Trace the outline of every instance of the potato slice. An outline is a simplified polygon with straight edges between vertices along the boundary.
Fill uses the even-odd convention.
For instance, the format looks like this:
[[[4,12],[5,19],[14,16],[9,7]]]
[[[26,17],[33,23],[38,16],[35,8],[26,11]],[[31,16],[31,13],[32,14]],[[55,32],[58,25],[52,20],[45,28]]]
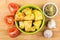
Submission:
[[[41,12],[37,10],[33,10],[33,12],[35,16],[35,20],[40,20],[44,17],[42,17],[42,13]]]
[[[22,29],[26,28],[24,26],[24,21],[19,21],[19,27]]]
[[[34,20],[34,14],[30,14],[32,15],[25,16],[24,19],[25,20],[30,20],[28,21],[33,20]]]
[[[25,31],[30,31],[30,29],[32,25],[32,21],[24,21]]]
[[[15,17],[15,21],[16,20],[20,21],[18,20],[24,20],[24,13],[18,12],[20,13],[16,13]]]
[[[22,12],[26,14],[24,15],[31,15],[32,13],[32,9],[31,8],[27,8],[22,11]]]
[[[41,24],[41,19],[40,21],[36,21],[33,23],[35,28],[38,29],[39,28]]]
[[[32,29],[27,26],[25,28],[26,33],[27,32],[28,32]]]
[[[35,27],[34,26],[30,28],[32,29],[29,31],[35,31]]]

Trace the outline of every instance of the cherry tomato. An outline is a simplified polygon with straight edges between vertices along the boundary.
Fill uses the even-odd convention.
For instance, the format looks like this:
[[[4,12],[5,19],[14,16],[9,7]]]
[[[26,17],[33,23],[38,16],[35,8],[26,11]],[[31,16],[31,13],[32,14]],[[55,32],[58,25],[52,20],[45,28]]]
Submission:
[[[20,34],[19,30],[15,27],[8,29],[8,35],[13,38],[19,35]]]
[[[10,25],[14,25],[14,19],[12,15],[8,15],[4,17],[4,20],[6,24]]]
[[[15,14],[19,7],[16,3],[10,3],[9,2],[8,7],[12,15],[16,15]]]

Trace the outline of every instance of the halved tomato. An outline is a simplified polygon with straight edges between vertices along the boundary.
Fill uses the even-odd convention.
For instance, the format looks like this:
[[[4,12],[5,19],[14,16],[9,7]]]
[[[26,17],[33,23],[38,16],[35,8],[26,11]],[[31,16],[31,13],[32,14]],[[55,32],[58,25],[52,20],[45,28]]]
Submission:
[[[15,14],[19,7],[19,5],[15,3],[10,3],[9,2],[8,7],[12,15],[16,15]]]
[[[14,17],[12,15],[8,15],[4,17],[4,20],[6,24],[10,25],[14,25]]]
[[[15,27],[8,29],[8,35],[13,38],[19,35],[20,34],[19,30]]]

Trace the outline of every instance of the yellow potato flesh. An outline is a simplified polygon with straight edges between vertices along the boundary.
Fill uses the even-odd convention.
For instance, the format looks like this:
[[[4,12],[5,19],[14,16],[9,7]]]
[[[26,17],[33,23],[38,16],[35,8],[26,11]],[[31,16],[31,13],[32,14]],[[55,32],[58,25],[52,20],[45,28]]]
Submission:
[[[35,16],[35,20],[41,20],[42,19],[42,15],[40,11],[36,10],[33,10],[33,12]]]

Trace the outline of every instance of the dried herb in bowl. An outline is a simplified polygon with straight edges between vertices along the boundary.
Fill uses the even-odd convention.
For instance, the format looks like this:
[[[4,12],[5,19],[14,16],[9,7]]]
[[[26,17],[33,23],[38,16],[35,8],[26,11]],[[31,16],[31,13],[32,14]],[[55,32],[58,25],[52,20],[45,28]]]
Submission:
[[[46,14],[49,16],[51,16],[55,15],[56,11],[56,7],[52,4],[47,4],[49,5],[46,5],[45,9],[44,9]]]
[[[52,2],[50,2],[46,3],[43,7],[43,11],[45,16],[49,18],[52,18],[56,16],[58,12],[58,8],[56,4]]]

